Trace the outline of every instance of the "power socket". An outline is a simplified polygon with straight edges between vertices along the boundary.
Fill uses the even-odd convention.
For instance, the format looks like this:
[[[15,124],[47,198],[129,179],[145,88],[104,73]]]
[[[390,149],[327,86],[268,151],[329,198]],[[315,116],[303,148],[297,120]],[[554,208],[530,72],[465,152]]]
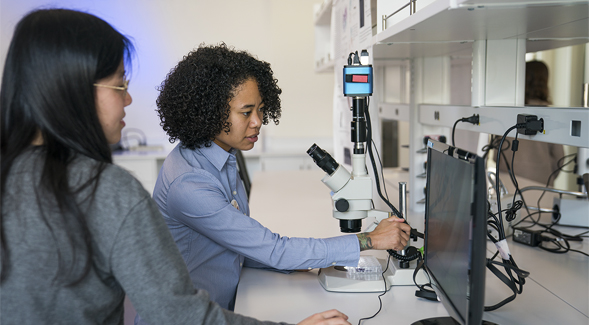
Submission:
[[[540,120],[536,115],[522,114],[517,114],[517,124],[526,125],[516,129],[519,134],[530,135],[534,135],[538,132],[543,132],[544,128],[544,120],[541,118]]]

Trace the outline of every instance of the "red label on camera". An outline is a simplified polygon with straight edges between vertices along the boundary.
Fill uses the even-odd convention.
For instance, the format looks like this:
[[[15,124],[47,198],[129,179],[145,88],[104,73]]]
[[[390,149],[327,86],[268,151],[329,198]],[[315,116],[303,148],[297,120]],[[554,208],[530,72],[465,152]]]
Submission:
[[[369,82],[368,81],[368,76],[366,75],[353,75],[352,78],[352,82],[365,83]]]

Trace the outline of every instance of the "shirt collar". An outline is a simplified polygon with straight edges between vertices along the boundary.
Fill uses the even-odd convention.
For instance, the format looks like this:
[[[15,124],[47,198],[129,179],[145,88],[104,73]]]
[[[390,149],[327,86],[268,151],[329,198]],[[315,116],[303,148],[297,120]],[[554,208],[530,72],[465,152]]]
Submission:
[[[203,155],[206,159],[210,161],[216,169],[220,171],[227,162],[229,160],[235,161],[235,157],[236,149],[232,148],[228,152],[223,149],[215,143],[211,141],[211,146],[209,147],[202,146],[199,150]]]

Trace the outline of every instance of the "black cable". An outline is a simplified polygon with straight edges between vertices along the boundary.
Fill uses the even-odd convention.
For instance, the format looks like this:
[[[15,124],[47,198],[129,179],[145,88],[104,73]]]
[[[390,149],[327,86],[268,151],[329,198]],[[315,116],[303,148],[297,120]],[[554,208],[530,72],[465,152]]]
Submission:
[[[509,177],[513,184],[515,188],[515,192],[513,196],[512,204],[514,204],[515,200],[517,194],[520,193],[521,198],[521,194],[520,192],[518,183],[514,173],[514,160],[515,154],[518,148],[519,141],[517,139],[517,132],[516,136],[509,147],[510,147],[513,152],[512,156],[511,165],[508,162],[504,152],[500,152],[503,158],[507,167]],[[508,221],[512,221],[515,217],[515,213],[511,214],[509,218],[507,216],[506,219]],[[496,174],[496,178],[498,183],[500,182],[500,178],[499,174]],[[500,192],[496,194],[500,197]]]
[[[389,201],[389,197],[387,191],[386,183],[384,180],[385,176],[384,178],[383,166],[379,153],[379,151],[377,150],[375,142],[372,139],[371,142],[374,147],[378,160],[380,168],[381,174],[381,176],[383,180],[383,188],[385,195],[385,196]]]
[[[543,245],[544,241],[538,245],[538,247],[544,250],[554,253],[560,253],[558,254],[568,253],[570,249],[570,244],[565,240],[562,241],[565,243],[566,247],[565,247],[557,241],[559,240],[557,239],[551,239],[544,242],[548,242],[555,244],[558,248],[550,248]]]
[[[498,251],[491,259],[487,259],[487,268],[493,273],[512,290],[513,294],[495,305],[485,307],[485,311],[490,311],[495,310],[515,299],[517,295],[522,293],[525,282],[525,278],[529,275],[529,272],[519,269],[511,254],[508,255],[508,259],[503,258],[508,252],[503,252],[502,256],[502,262],[493,261],[500,249],[498,243],[506,239],[503,221],[500,197],[500,188],[499,169],[501,161],[501,152],[503,148],[503,144],[508,134],[514,129],[526,127],[526,124],[516,124],[508,129],[502,137],[497,147],[496,168],[495,176],[496,178],[495,184],[496,188],[497,210],[497,214],[488,213],[488,223],[498,232],[498,239],[493,238],[489,232],[488,238],[496,244]],[[518,189],[517,182],[514,174],[510,171],[510,177]],[[496,266],[501,266],[505,269],[505,274],[500,271]],[[516,143],[514,150],[514,156],[517,149],[517,134],[515,139]],[[517,189],[516,194],[520,191]]]
[[[557,164],[558,168],[551,173],[548,178],[547,182],[546,187],[549,187],[550,182],[551,178],[559,172],[561,171],[565,173],[569,172],[570,173],[575,172],[573,171],[567,171],[563,170],[564,167],[569,164],[575,161],[576,161],[576,153],[566,155],[561,158],[557,161]],[[540,196],[537,202],[538,208],[540,208],[540,202],[546,192],[547,191],[543,191],[543,192]],[[565,163],[562,162],[569,157],[574,157],[574,158]],[[541,212],[540,215],[538,219],[540,219],[541,215]],[[559,164],[563,163],[562,165],[562,166]]]
[[[461,122],[461,119],[460,119],[456,121],[455,122],[452,128],[452,133],[451,138],[452,142],[452,146],[455,146],[455,129],[458,123]]]
[[[515,227],[524,222],[532,222],[532,225],[524,228],[530,228],[536,225],[543,225],[539,223],[539,218],[538,216],[538,220],[533,220],[533,216],[537,214],[539,215],[540,213],[540,211],[536,211],[536,212],[531,213],[526,216],[516,223],[511,226],[514,227]],[[527,221],[528,217],[530,219],[532,219],[532,221]]]
[[[571,250],[569,241],[561,234],[553,229],[548,229],[540,233],[542,234],[550,234],[555,237],[550,237],[542,236],[542,240],[538,246],[540,248],[548,252],[560,254],[567,253]],[[554,244],[555,248],[548,247],[543,245],[545,243],[550,243]],[[560,243],[564,243],[564,246]],[[588,255],[586,254],[582,252],[583,254]]]
[[[431,279],[429,279],[429,282],[422,284],[418,284],[416,278],[419,271],[424,265],[424,256],[422,256],[420,251],[420,255],[418,259],[416,268],[413,274],[413,281],[415,285],[418,289],[415,293],[416,297],[422,298],[433,301],[438,301],[437,296],[432,286]],[[428,272],[424,272],[428,277],[429,278]]]
[[[367,134],[366,134],[368,146],[367,146],[370,159],[373,168],[375,179],[377,191],[380,198],[386,203],[396,216],[400,218],[404,218],[398,210],[383,196],[380,185],[377,168],[374,160],[374,156],[372,151],[372,147],[370,144],[372,141],[372,132],[370,115],[369,110],[369,101],[366,97],[366,108],[365,113],[367,125]]]
[[[501,151],[503,143],[505,139],[510,132],[518,127],[518,125],[514,125],[507,130],[504,134],[501,140],[497,149],[496,168],[495,176],[496,178],[496,195],[497,203],[498,217],[500,226],[499,233],[499,238],[504,240],[505,234],[503,224],[503,220],[501,212],[500,193],[499,170],[501,155]]]
[[[388,288],[385,276],[384,274],[385,274],[389,267],[390,259],[390,255],[387,259],[387,264],[384,271],[383,271],[381,275],[383,279],[384,283],[384,291],[378,296],[379,302],[379,308],[377,312],[371,316],[359,319],[358,324],[359,325],[360,325],[363,320],[366,320],[371,319],[378,315],[382,309],[382,301],[381,297],[388,292]]]
[[[524,222],[531,222],[532,224],[523,228],[530,228],[536,226],[541,226],[545,228],[551,228],[556,225],[557,225],[560,220],[561,216],[560,212],[553,211],[552,213],[558,215],[554,220],[554,217],[550,224],[546,224],[540,223],[541,214],[544,212],[540,210],[531,214],[528,210],[528,215],[524,217],[519,221],[515,224],[511,226],[514,227]],[[558,160],[557,165],[560,165],[557,169],[552,172],[547,181],[546,188],[549,185],[551,177],[561,170],[566,166],[576,160],[576,154],[570,154],[564,156]],[[559,225],[561,227],[566,227],[583,228],[587,229],[588,227],[583,226],[579,226]],[[544,190],[537,203],[539,209],[540,207],[540,202],[542,198],[546,191]],[[575,157],[569,161],[565,163],[562,162],[568,157]],[[537,214],[538,216],[537,220],[533,220],[533,216]],[[565,172],[574,172],[572,171],[562,171]],[[526,220],[531,218],[531,221]]]
[[[497,217],[498,212],[494,214],[490,211],[489,211],[487,220],[487,224],[493,228],[498,231],[499,225],[499,221]],[[508,214],[515,215],[516,211],[521,208],[522,204],[522,201],[518,200],[519,201],[515,201],[514,205],[512,207],[505,209],[502,210],[502,212],[506,212]],[[513,225],[512,224],[512,229],[516,225],[520,223],[521,222],[520,220],[517,224]],[[498,241],[494,241],[495,243]]]
[[[586,256],[589,256],[589,254],[585,253],[585,252],[573,249],[569,249],[570,252],[574,252],[582,254]]]
[[[492,135],[489,144],[483,146],[482,150],[484,153],[482,159],[483,157],[486,162],[486,159],[491,149],[497,149],[501,138],[497,137],[494,135]],[[510,148],[511,144],[509,140],[505,140],[506,147],[501,149],[504,150]]]
[[[420,253],[418,249],[413,246],[409,246],[406,250],[407,255],[402,255],[393,250],[387,250],[387,251],[391,257],[392,256],[397,259],[401,261],[409,262],[419,258],[420,257]]]
[[[585,235],[589,233],[589,231],[585,231],[587,232],[584,232],[580,234],[576,235],[579,237],[588,237]]]
[[[589,256],[589,254],[585,253],[585,252],[573,249],[570,248],[570,241],[583,241],[583,235],[587,233],[587,232],[582,233],[574,236],[570,235],[564,234],[557,230],[552,228],[553,224],[548,226],[544,225],[546,229],[540,232],[542,240],[538,246],[540,248],[548,252],[561,254],[571,252],[576,252],[584,255]],[[549,247],[544,245],[544,243],[551,243],[556,247]]]
[[[501,153],[511,180],[513,184],[516,189],[516,195],[519,191],[521,200],[522,204],[523,202],[523,207],[525,207],[527,213],[530,214],[530,211],[524,197],[520,194],[519,187],[515,178],[515,174],[513,173],[513,169],[510,165],[504,152],[503,151],[512,147],[510,140],[505,139],[504,143],[508,144],[501,148]],[[483,157],[484,162],[485,160],[485,170],[487,169],[486,167],[487,157],[491,149],[492,150],[498,150],[499,142],[502,139],[491,135],[491,139],[488,145],[483,146],[482,151],[484,152]],[[499,175],[495,175],[496,181],[498,182]]]
[[[479,116],[478,114],[474,114],[470,117],[464,117],[460,119],[457,120],[454,124],[452,130],[452,146],[455,146],[454,136],[456,127],[459,122],[468,122],[472,124],[480,124],[479,121]]]
[[[482,151],[484,152],[483,157],[482,157],[486,164],[488,154],[489,154],[490,150],[498,150],[499,148],[499,142],[501,142],[502,138],[491,136],[491,138],[490,143],[484,146],[483,145]],[[508,172],[512,170],[512,168],[509,163],[505,154],[503,151],[508,149],[512,147],[511,141],[507,140],[509,139],[504,139],[504,144],[506,144],[504,147],[502,144],[502,147],[500,151],[506,166]],[[487,169],[485,164],[485,170]],[[511,178],[511,173],[510,176]],[[513,183],[513,178],[512,181]]]
[[[372,132],[370,116],[368,98],[365,112],[367,124],[367,134],[366,136],[368,145],[368,149],[370,160],[372,164],[376,184],[378,193],[380,197],[389,207],[394,212],[397,217],[406,219],[407,216],[403,216],[390,202],[387,194],[387,198],[384,197],[381,191],[380,184],[378,177],[378,171],[375,162],[374,156],[372,150]],[[402,255],[392,250],[386,250],[390,255],[399,260],[409,262],[418,258],[418,255],[412,253],[408,255]],[[383,178],[383,185],[386,190],[386,184],[384,184],[384,176]],[[408,250],[413,246],[408,246],[407,249]],[[411,236],[413,239],[418,239],[412,236]]]
[[[531,228],[535,226],[539,226],[547,228],[550,228],[557,225],[558,221],[560,220],[561,215],[558,211],[557,216],[557,217],[554,221],[549,224],[544,224],[539,222],[539,217],[538,220],[532,220],[534,219],[532,217],[537,214],[539,215],[543,211],[537,211],[535,212],[530,214],[525,217],[512,226],[515,227],[524,222],[529,222],[532,224],[531,225],[524,227],[519,227],[522,228]],[[589,229],[589,227],[585,226],[562,225],[558,225],[560,227],[567,227],[576,228]],[[526,220],[526,219],[533,219],[530,221]]]
[[[553,220],[551,224],[549,225],[544,224],[540,223],[541,214],[544,212],[540,210],[532,213],[531,214],[525,202],[523,195],[521,197],[523,201],[525,207],[528,214],[515,224],[512,225],[512,228],[524,222],[532,222],[532,225],[525,228],[529,228],[537,225],[545,227],[552,226],[558,223],[560,219],[561,213],[556,213],[558,214],[557,219]],[[564,156],[558,160],[557,165],[560,165],[557,169],[552,172],[547,181],[546,187],[548,187],[550,182],[551,177],[555,175],[556,173],[560,171],[567,165],[574,161],[573,159],[565,163],[562,162],[567,158],[575,156],[577,154],[570,154]],[[540,208],[540,202],[542,198],[546,191],[543,191],[542,195],[538,199],[537,204],[538,208]],[[534,215],[539,215],[536,221],[533,217]],[[531,219],[531,221],[527,221],[527,219]],[[571,172],[570,170],[566,172]]]
[[[503,262],[498,262],[491,259],[487,259],[487,267],[512,290],[513,294],[495,305],[485,306],[484,311],[492,311],[497,309],[514,300],[518,294],[523,293],[523,286],[525,283],[525,278],[529,276],[529,272],[519,269],[512,256],[511,255],[509,260],[503,260]],[[507,276],[499,271],[495,265],[501,266],[505,269]]]

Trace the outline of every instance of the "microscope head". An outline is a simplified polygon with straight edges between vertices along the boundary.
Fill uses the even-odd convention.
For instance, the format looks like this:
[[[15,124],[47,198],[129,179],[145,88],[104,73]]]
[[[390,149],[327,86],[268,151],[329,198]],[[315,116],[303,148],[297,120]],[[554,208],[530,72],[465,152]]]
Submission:
[[[340,230],[345,233],[360,232],[362,224],[362,219],[366,218],[367,210],[371,209],[372,188],[371,181],[368,175],[360,175],[353,177],[346,168],[339,164],[325,151],[315,144],[312,145],[307,152],[318,166],[327,173],[321,181],[332,190],[333,217],[340,221]]]

